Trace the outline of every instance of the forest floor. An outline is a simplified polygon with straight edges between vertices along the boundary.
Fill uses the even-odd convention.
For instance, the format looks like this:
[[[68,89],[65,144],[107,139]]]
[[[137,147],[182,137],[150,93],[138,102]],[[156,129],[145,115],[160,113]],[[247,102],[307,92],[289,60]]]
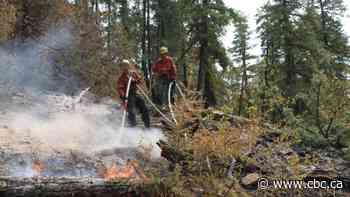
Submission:
[[[45,174],[46,177],[64,176],[84,179],[99,176],[98,168],[104,167],[101,161],[117,157],[121,159],[134,157],[138,162],[141,169],[148,176],[147,180],[153,180],[161,192],[177,196],[350,196],[350,162],[342,159],[336,149],[324,149],[300,148],[295,139],[295,132],[287,128],[277,128],[264,122],[231,115],[212,109],[205,109],[197,101],[188,101],[187,105],[183,102],[174,107],[176,119],[179,121],[178,125],[170,125],[160,119],[159,115],[153,120],[154,124],[163,123],[162,129],[168,140],[157,143],[162,150],[162,159],[155,161],[150,160],[145,154],[133,149],[117,149],[101,151],[92,156],[70,149],[61,150],[53,148],[31,137],[28,130],[28,135],[9,128],[6,124],[7,111],[3,110],[0,114],[0,177],[35,177]],[[342,182],[337,187],[325,189],[315,184],[314,189],[300,188],[288,188],[278,189],[273,186],[273,180],[289,181],[294,180],[318,182],[325,181],[330,185],[331,181]],[[25,95],[14,95],[13,100],[20,105],[24,105],[31,99],[23,99]],[[264,189],[261,180],[269,180],[269,187]],[[40,166],[39,160],[45,163],[45,167]],[[73,182],[79,185],[83,182]],[[61,180],[57,180],[57,185]]]
[[[177,119],[181,120],[177,127],[167,132],[169,141],[160,144],[163,151],[162,155],[172,163],[179,167],[181,184],[178,185],[178,190],[188,196],[292,196],[350,196],[350,161],[342,159],[340,151],[334,148],[325,147],[320,149],[300,147],[296,137],[296,132],[289,128],[274,126],[258,120],[252,120],[232,115],[213,109],[204,109],[194,101],[189,108],[180,105],[176,109]],[[289,181],[280,187],[278,181]],[[268,185],[266,189],[266,181],[268,181]],[[300,181],[295,185],[295,181]],[[303,185],[299,188],[299,183]]]

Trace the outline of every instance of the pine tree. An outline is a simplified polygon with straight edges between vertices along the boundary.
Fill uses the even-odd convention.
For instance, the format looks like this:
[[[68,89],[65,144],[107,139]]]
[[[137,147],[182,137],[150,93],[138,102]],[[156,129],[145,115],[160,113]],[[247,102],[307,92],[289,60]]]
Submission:
[[[348,83],[345,76],[348,75],[347,67],[349,66],[349,46],[348,41],[343,31],[343,27],[340,21],[340,16],[344,11],[343,0],[331,1],[320,1],[295,1],[296,4],[291,4],[287,1],[276,1],[272,4],[266,4],[263,8],[259,20],[259,29],[262,40],[262,46],[264,50],[265,76],[265,93],[268,92],[268,88],[277,84],[280,90],[287,99],[292,102],[284,103],[284,107],[293,107],[294,114],[303,115],[300,116],[304,126],[315,130],[325,138],[330,138],[336,127],[342,124],[345,115],[343,109],[349,105],[348,100],[345,95],[348,88]],[[266,102],[266,94],[263,97]]]
[[[236,19],[235,24],[235,33],[233,43],[233,47],[231,50],[235,56],[235,60],[240,64],[240,77],[241,75],[240,90],[238,104],[238,115],[240,115],[244,112],[245,106],[243,105],[245,105],[244,101],[249,99],[247,98],[248,94],[248,77],[249,73],[248,72],[249,60],[253,59],[254,57],[248,52],[251,48],[249,44],[250,36],[249,28],[246,17],[241,17],[238,19]]]
[[[215,92],[215,85],[217,80],[216,75],[217,71],[213,64],[218,60],[218,63],[224,68],[228,63],[228,58],[225,50],[218,38],[223,34],[225,26],[229,24],[236,15],[234,11],[226,7],[222,0],[214,0],[192,1],[192,2],[183,0],[179,2],[184,9],[183,16],[185,20],[183,22],[186,24],[187,34],[192,36],[189,39],[192,47],[199,43],[198,50],[198,58],[199,62],[197,80],[197,90],[202,92],[204,98],[208,106],[212,106],[216,104],[217,100]]]
[[[303,80],[304,73],[303,72],[303,66],[297,63],[302,58],[300,57],[301,49],[294,43],[298,43],[298,36],[296,31],[298,22],[300,18],[299,12],[302,7],[301,1],[275,0],[272,4],[268,3],[262,8],[259,19],[258,18],[260,36],[262,41],[261,45],[264,51],[265,67],[264,77],[265,81],[265,89],[269,88],[269,83],[277,84],[283,96],[290,100],[294,100],[300,91],[299,87]]]

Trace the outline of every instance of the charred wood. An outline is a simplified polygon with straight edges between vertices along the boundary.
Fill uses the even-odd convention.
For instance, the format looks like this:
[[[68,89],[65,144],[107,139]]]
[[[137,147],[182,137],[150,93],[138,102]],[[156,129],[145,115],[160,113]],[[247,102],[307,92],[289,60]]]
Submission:
[[[0,195],[4,197],[35,197],[39,196],[44,197],[69,197],[93,197],[98,196],[105,197],[128,196],[132,197],[141,196],[152,196],[152,195],[143,191],[147,184],[139,182],[129,181],[128,180],[112,181],[108,182],[103,179],[100,179],[88,177],[42,177],[24,178],[4,177],[0,177]]]

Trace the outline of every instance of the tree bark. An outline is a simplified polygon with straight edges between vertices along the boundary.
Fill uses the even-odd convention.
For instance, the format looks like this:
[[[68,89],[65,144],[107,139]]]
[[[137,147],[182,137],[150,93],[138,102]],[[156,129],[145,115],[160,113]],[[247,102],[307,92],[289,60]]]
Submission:
[[[126,32],[129,34],[128,22],[129,14],[129,7],[128,7],[129,5],[127,0],[121,0],[121,9],[120,11],[121,21]]]
[[[158,43],[157,47],[160,48],[164,43],[162,42],[165,37],[164,21],[163,16],[164,18],[163,14],[164,6],[163,7],[164,2],[163,1],[165,0],[158,0],[158,28],[157,26],[158,30]]]
[[[147,60],[148,73],[149,73],[153,72],[151,70],[151,63],[152,65],[151,58],[152,57],[151,54],[152,54],[151,51],[151,28],[150,23],[151,19],[150,12],[150,0],[147,0],[147,29],[146,27],[147,31],[147,51],[148,55]]]
[[[294,57],[292,49],[293,44],[292,43],[292,36],[293,38],[292,31],[292,26],[288,9],[287,1],[283,0],[282,5],[284,10],[283,15],[284,40],[284,62],[286,78],[284,79],[286,87],[285,88],[285,96],[290,98],[294,98],[297,93],[296,86],[296,70],[294,62]]]
[[[112,7],[111,3],[112,4],[111,0],[109,0],[107,4],[109,5],[107,5],[108,11],[108,16],[107,33],[107,43],[108,53],[108,57],[111,57],[111,50],[112,34]]]
[[[328,35],[326,31],[326,13],[324,8],[324,4],[323,0],[319,0],[320,9],[321,17],[322,31],[324,44],[327,46],[328,46]]]
[[[211,77],[209,61],[209,40],[208,35],[209,37],[208,26],[209,20],[207,12],[207,9],[209,9],[209,0],[203,0],[203,4],[202,5],[203,7],[201,19],[202,26],[200,28],[200,33],[199,31],[200,37],[200,53],[199,58],[200,62],[199,64],[198,79],[197,90],[203,92],[203,96],[206,102],[206,106],[212,106],[216,105],[216,100],[215,96],[211,82]]]
[[[269,87],[269,77],[268,79],[269,71],[269,66],[270,68],[269,60],[270,56],[269,49],[270,48],[269,43],[266,47],[265,63],[266,63],[264,70],[264,87],[263,92],[261,96],[262,103],[261,110],[262,114],[266,114],[265,113],[268,109],[267,95],[267,91]]]
[[[246,51],[244,48],[242,51],[242,70],[241,87],[240,91],[239,106],[238,115],[240,116],[243,110],[244,93],[245,93],[247,85],[247,73],[246,56]]]

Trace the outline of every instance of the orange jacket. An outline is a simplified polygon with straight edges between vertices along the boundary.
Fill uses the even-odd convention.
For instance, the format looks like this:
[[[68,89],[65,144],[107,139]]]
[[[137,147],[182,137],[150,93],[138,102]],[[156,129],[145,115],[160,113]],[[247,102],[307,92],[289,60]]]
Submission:
[[[165,75],[169,78],[167,79],[175,80],[176,78],[176,67],[174,64],[173,59],[169,56],[165,56],[165,58],[161,59],[158,60],[152,67],[152,72],[159,75]]]

